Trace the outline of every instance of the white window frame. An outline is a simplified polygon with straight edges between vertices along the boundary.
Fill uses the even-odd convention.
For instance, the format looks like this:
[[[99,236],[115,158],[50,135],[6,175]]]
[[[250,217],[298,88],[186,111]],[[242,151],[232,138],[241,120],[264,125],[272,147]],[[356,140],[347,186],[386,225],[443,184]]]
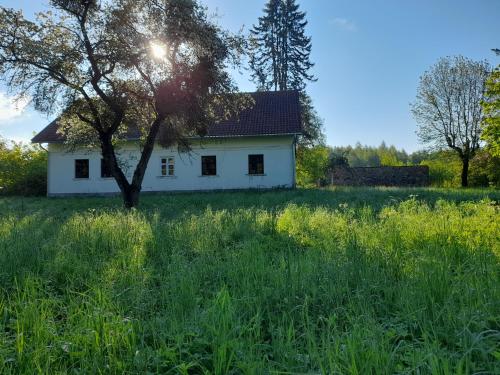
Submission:
[[[160,159],[160,176],[163,177],[175,177],[175,157],[173,156],[162,156]],[[165,167],[165,175],[164,172],[164,165]],[[172,167],[172,171],[171,172],[170,166]],[[164,164],[164,160],[166,161]]]

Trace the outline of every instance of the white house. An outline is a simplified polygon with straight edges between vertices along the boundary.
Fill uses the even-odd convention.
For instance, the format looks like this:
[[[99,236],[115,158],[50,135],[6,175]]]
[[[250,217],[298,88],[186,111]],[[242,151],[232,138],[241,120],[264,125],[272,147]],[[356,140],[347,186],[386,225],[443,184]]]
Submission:
[[[176,147],[166,148],[156,145],[148,165],[142,186],[142,191],[156,192],[167,191],[194,191],[198,190],[291,188],[295,186],[295,145],[297,137],[302,131],[298,92],[293,91],[261,92],[252,94],[256,104],[251,108],[241,112],[238,119],[232,119],[209,126],[207,136],[191,140],[191,153],[179,153]],[[83,149],[69,152],[64,144],[64,138],[58,131],[58,124],[55,120],[33,138],[31,142],[48,144],[48,196],[87,194],[99,194],[118,193],[119,189],[115,181],[106,170],[99,150],[91,151]],[[119,150],[118,155],[124,166],[127,176],[131,179],[139,155],[138,136],[130,136],[126,145]]]

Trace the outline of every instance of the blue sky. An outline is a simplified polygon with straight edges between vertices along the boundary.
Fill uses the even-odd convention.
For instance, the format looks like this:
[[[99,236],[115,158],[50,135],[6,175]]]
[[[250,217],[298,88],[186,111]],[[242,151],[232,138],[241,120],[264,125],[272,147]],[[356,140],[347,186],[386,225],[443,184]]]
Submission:
[[[412,152],[422,147],[415,136],[416,125],[409,110],[409,103],[415,99],[419,76],[440,57],[460,54],[475,59],[486,59],[493,65],[500,64],[500,59],[491,52],[491,48],[500,48],[500,0],[303,0],[299,2],[309,21],[307,33],[312,36],[313,47],[312,60],[316,65],[313,70],[319,82],[309,84],[308,90],[320,115],[325,121],[327,140],[330,145],[364,144],[377,145],[384,141]],[[16,109],[10,102],[4,86],[0,86],[0,136],[18,140],[28,140],[33,133],[43,128],[50,119],[27,107],[21,112],[22,104]],[[247,31],[261,14],[266,0],[202,0],[212,12],[218,12],[220,24],[233,31],[238,31],[243,25]],[[44,0],[0,0],[1,5],[21,9],[29,16],[43,8]],[[243,91],[253,91],[256,87],[248,80],[248,74],[236,74],[235,78]]]

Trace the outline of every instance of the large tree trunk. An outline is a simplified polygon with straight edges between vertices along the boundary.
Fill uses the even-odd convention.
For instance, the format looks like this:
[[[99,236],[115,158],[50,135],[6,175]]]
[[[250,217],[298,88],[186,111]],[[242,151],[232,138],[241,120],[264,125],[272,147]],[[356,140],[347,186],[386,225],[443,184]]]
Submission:
[[[143,148],[140,159],[137,165],[131,183],[127,178],[119,166],[112,140],[112,135],[105,133],[100,134],[100,138],[101,150],[104,161],[111,172],[120,189],[122,196],[125,208],[130,209],[138,206],[140,193],[141,192],[143,179],[151,156],[160,126],[166,116],[158,116],[152,124]]]
[[[122,195],[125,208],[131,208],[137,206],[139,199],[139,194],[140,190],[132,186],[127,179],[127,178],[119,166],[114,147],[111,135],[107,134],[102,134],[100,137],[101,151],[104,162],[116,181]]]
[[[469,161],[469,157],[464,156],[462,159],[462,165],[461,182],[461,186],[463,187],[467,187],[468,185],[468,181]]]
[[[123,198],[124,206],[126,209],[130,209],[138,206],[139,203],[140,187],[138,188],[132,185],[129,185],[122,193]]]

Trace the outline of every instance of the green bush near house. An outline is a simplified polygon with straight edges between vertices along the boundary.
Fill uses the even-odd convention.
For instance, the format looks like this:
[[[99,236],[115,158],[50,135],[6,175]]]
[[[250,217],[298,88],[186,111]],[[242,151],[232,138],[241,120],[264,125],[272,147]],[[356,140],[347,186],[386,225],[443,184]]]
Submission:
[[[0,195],[19,195],[23,196],[46,195],[47,175],[47,153],[37,145],[27,145],[13,142],[9,145],[0,138]]]
[[[500,232],[499,191],[484,189],[341,189],[144,196],[140,210],[122,211],[120,198],[0,198],[0,373],[120,373],[225,374],[306,373],[345,374],[403,373],[438,374],[498,373],[500,360]]]

